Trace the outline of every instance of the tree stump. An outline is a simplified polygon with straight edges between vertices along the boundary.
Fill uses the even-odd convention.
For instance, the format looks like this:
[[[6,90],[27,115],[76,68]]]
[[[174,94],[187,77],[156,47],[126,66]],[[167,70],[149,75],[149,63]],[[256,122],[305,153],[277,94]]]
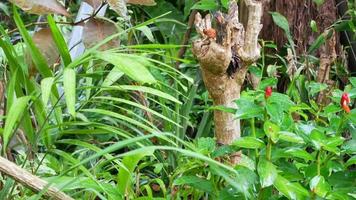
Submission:
[[[214,106],[221,106],[233,108],[237,108],[234,101],[240,97],[241,89],[243,83],[249,66],[257,60],[260,56],[260,47],[258,43],[258,36],[262,26],[260,22],[262,14],[262,8],[261,3],[254,0],[245,0],[248,10],[248,19],[246,27],[240,23],[238,13],[238,7],[236,1],[230,1],[229,6],[228,13],[224,14],[219,12],[214,17],[217,22],[217,27],[212,28],[212,20],[210,14],[206,15],[203,19],[199,12],[196,14],[195,21],[196,30],[200,34],[201,38],[193,42],[193,53],[199,61],[205,85],[213,101]],[[215,133],[218,144],[226,145],[231,143],[240,137],[241,133],[240,121],[235,119],[235,115],[215,109],[214,113]],[[229,157],[232,164],[238,163],[240,155],[238,152]]]

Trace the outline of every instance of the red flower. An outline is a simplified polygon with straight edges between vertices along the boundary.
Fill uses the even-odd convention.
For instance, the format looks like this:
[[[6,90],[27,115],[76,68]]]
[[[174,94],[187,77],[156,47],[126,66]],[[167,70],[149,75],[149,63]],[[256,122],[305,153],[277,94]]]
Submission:
[[[272,88],[273,87],[270,86],[266,87],[265,92],[265,99],[268,99],[272,94]]]
[[[348,94],[349,93],[343,93],[342,97],[341,98],[340,104],[342,108],[346,113],[350,113],[350,109],[349,106],[350,102],[350,98]]]

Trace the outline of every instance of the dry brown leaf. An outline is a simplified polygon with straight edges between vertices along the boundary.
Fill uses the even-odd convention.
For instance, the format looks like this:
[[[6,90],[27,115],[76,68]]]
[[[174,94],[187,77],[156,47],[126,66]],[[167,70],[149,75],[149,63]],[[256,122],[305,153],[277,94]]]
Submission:
[[[51,13],[60,14],[66,16],[70,16],[70,15],[67,11],[64,6],[60,4],[57,0],[11,0],[9,1],[15,4],[23,10],[29,13],[41,15],[46,14],[53,14]]]
[[[118,32],[117,27],[112,23],[106,20],[93,18],[86,22],[84,26],[83,41],[86,48],[89,48],[97,44],[105,39],[110,36]],[[119,46],[120,43],[118,39],[115,38],[109,42],[104,45],[100,47],[100,50],[106,50],[114,48]]]
[[[129,19],[128,14],[127,8],[126,5],[126,1],[124,0],[107,0],[108,3],[112,9],[116,12],[122,17],[127,20]]]
[[[45,28],[40,30],[35,33],[34,34],[32,38],[36,46],[39,50],[46,60],[49,66],[53,68],[55,65],[59,60],[59,52],[53,39],[52,34],[50,28]],[[26,52],[26,64],[27,62],[30,67],[29,66],[29,71],[31,76],[36,74],[37,72],[33,62],[32,61],[31,56],[29,52]]]
[[[104,0],[85,0],[85,2],[86,2],[94,8],[94,10],[98,9],[101,5],[103,1]]]
[[[152,6],[156,5],[156,4],[155,0],[127,0],[127,3],[130,4],[143,5],[148,6]]]

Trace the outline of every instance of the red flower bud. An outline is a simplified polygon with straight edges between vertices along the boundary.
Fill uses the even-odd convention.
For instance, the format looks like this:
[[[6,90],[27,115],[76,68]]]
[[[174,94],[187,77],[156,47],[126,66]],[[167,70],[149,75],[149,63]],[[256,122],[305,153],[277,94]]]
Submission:
[[[215,39],[217,34],[215,29],[211,28],[207,28],[209,29],[204,29],[203,32],[208,38]]]
[[[343,93],[342,97],[341,98],[340,104],[342,108],[346,113],[350,113],[350,109],[349,106],[350,102],[350,98],[348,94],[349,93]]]
[[[268,99],[272,94],[272,88],[273,87],[270,86],[266,87],[265,92],[265,99]]]

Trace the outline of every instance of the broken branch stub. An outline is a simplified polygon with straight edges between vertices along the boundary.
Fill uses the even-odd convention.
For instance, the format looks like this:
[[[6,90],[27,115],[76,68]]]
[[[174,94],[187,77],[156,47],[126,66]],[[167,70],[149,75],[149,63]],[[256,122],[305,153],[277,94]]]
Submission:
[[[244,81],[249,65],[256,61],[260,55],[260,47],[258,43],[258,35],[262,27],[260,23],[262,12],[262,8],[261,3],[253,0],[244,0],[249,10],[247,27],[243,27],[242,23],[239,22],[238,13],[238,7],[236,1],[230,1],[229,6],[228,14],[217,13],[214,17],[216,21],[217,27],[212,27],[212,18],[208,13],[204,18],[197,12],[195,22],[196,29],[201,38],[193,42],[193,53],[198,60],[201,68],[205,85],[212,99],[215,106],[222,106],[236,108],[235,100],[240,97],[241,87]],[[231,144],[235,139],[239,138],[241,133],[240,126],[240,121],[235,119],[235,115],[217,110],[214,111],[215,133],[219,144]],[[207,33],[211,28],[216,30],[216,37],[212,37]],[[232,158],[232,163],[238,162],[238,156],[234,156],[237,158]]]

